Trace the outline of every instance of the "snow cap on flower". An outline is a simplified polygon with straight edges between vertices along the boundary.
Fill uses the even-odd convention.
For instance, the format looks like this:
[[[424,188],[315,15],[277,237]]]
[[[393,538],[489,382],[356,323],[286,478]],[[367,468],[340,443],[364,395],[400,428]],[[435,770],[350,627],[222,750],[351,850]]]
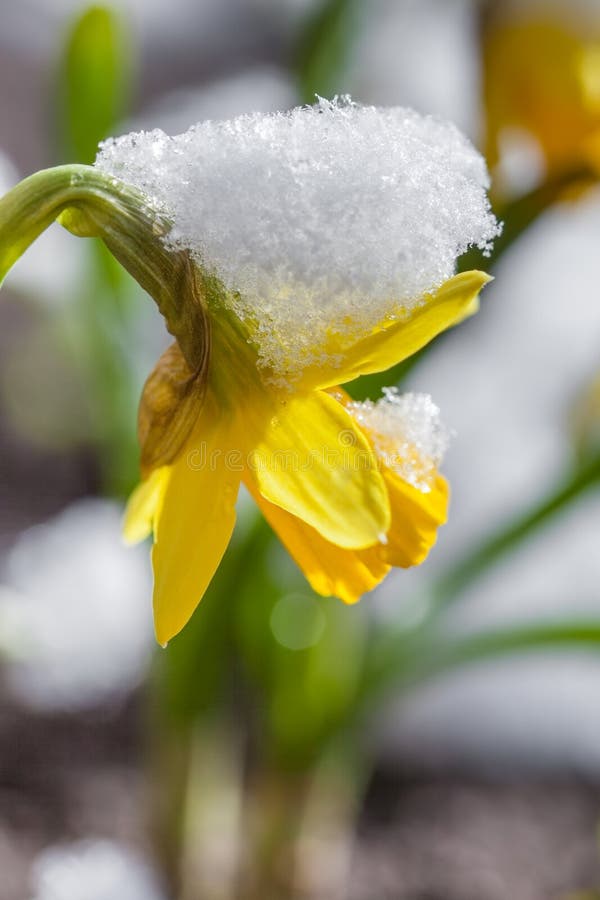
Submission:
[[[482,157],[453,125],[401,108],[362,107],[346,97],[271,115],[252,114],[224,122],[204,122],[173,138],[158,130],[128,135],[103,143],[95,166],[142,190],[152,205],[169,216],[173,227],[166,239],[170,247],[188,250],[200,266],[219,278],[228,292],[229,307],[245,324],[258,347],[260,364],[281,380],[293,381],[308,364],[332,361],[326,345],[333,334],[341,350],[383,323],[403,316],[454,274],[456,260],[471,244],[486,249],[499,231],[485,195],[489,177]]]

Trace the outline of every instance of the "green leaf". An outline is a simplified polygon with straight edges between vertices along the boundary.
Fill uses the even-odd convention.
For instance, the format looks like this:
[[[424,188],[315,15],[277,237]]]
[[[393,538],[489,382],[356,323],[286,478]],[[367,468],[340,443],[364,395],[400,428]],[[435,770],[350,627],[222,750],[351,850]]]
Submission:
[[[412,635],[400,631],[392,632],[382,629],[378,636],[374,636],[369,649],[369,658],[361,688],[361,706],[370,708],[383,697],[447,673],[461,667],[513,655],[544,651],[600,652],[600,619],[567,619],[558,621],[538,622],[487,630],[461,637],[447,638],[426,629]]]
[[[314,103],[316,93],[328,98],[340,89],[346,64],[351,51],[356,30],[356,18],[358,9],[356,0],[326,0],[307,21],[296,47],[296,62],[301,98],[303,102]]]
[[[518,515],[516,519],[485,539],[466,556],[458,561],[434,583],[432,591],[434,607],[445,609],[458,598],[462,591],[498,561],[532,534],[547,524],[584,493],[593,488],[597,487],[600,482],[600,455],[593,458],[566,476],[563,481],[538,503],[531,508]]]
[[[306,768],[312,764],[352,715],[361,676],[367,637],[367,607],[358,605],[350,609],[334,598],[322,598],[314,594],[265,521],[261,518],[261,526],[248,550],[246,564],[236,568],[237,592],[232,619],[235,632],[236,654],[255,699],[253,704],[258,725],[256,729],[262,740],[262,752],[286,770]],[[246,578],[239,580],[238,572],[246,572]]]
[[[67,41],[60,79],[60,103],[62,110],[65,149],[71,160],[84,163],[93,163],[98,143],[110,135],[127,110],[131,79],[131,52],[119,17],[109,8],[94,5],[88,9],[75,21]]]
[[[451,642],[443,648],[429,669],[428,676],[436,675],[457,667],[519,653],[529,653],[533,651],[571,650],[600,652],[600,619],[587,620],[570,619],[556,622],[541,622],[479,632]]]

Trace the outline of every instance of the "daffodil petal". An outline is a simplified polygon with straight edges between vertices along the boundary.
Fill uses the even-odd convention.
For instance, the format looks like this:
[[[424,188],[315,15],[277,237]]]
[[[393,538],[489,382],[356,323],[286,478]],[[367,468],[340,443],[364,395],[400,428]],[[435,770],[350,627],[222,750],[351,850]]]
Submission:
[[[271,401],[262,400],[254,412],[254,426],[250,409],[246,418],[240,417],[241,426],[238,432],[239,445],[247,448],[248,476],[265,499],[295,515],[314,528],[328,541],[348,549],[361,549],[375,544],[381,535],[387,532],[391,519],[387,491],[372,448],[350,414],[332,397],[320,391]]]
[[[128,544],[134,544],[144,540],[153,532],[155,514],[168,481],[169,467],[161,467],[153,471],[148,478],[139,484],[130,496],[125,513],[123,528],[124,541]]]
[[[370,591],[380,583],[392,567],[384,560],[382,545],[377,545],[361,550],[348,550],[337,546],[326,540],[313,528],[295,516],[267,501],[257,491],[251,490],[253,496],[266,519],[299,567],[315,592],[323,596],[334,596],[349,604],[357,602],[362,595]]]
[[[446,522],[447,518],[449,498],[449,485],[442,475],[437,476],[429,492],[423,492],[406,482],[390,469],[386,468],[382,473],[388,489],[392,511],[392,524],[387,536],[387,544],[384,548],[384,558],[390,565],[405,568],[420,564],[427,556],[431,548],[436,542],[438,528]]]
[[[301,381],[301,387],[326,388],[351,381],[361,375],[384,371],[413,355],[439,334],[477,311],[478,307],[478,296],[483,286],[491,280],[491,276],[479,271],[470,271],[455,276],[447,281],[433,294],[425,298],[422,304],[415,308],[406,316],[392,323],[383,323],[381,327],[346,350],[342,350],[335,342],[326,351],[332,359],[342,355],[344,361],[338,366],[311,367],[305,371]]]
[[[212,578],[228,545],[235,522],[235,504],[240,482],[240,470],[228,465],[229,430],[217,425],[204,434],[196,430],[201,436],[194,447],[194,439],[186,445],[186,449],[172,466],[168,467],[168,480],[155,515],[154,536],[155,542],[152,555],[155,582],[153,599],[156,635],[159,643],[165,644],[184,627],[200,601]]]

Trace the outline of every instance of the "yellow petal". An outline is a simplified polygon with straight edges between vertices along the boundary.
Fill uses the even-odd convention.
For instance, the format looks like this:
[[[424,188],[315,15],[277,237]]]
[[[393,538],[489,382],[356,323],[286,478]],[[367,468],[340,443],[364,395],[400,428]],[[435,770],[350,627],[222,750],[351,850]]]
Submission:
[[[126,543],[133,544],[140,542],[149,536],[153,530],[155,514],[168,480],[169,474],[169,467],[162,467],[153,471],[149,477],[138,485],[129,498],[124,518],[123,533]]]
[[[169,470],[168,480],[156,512],[154,531],[155,542],[152,554],[155,581],[154,590],[154,610],[156,635],[159,642],[165,644],[184,627],[204,594],[228,545],[235,522],[235,503],[240,481],[240,471],[228,464],[229,429],[216,424],[211,430],[195,431],[200,437],[187,443],[185,450]],[[204,414],[201,421],[206,424],[207,418]]]
[[[247,448],[248,476],[264,498],[304,520],[330,542],[348,549],[360,549],[377,543],[379,536],[387,531],[391,521],[388,496],[373,450],[352,417],[340,403],[325,393],[313,393],[279,399],[266,397],[253,401],[249,395],[245,417],[239,417],[244,427],[238,433],[239,446]]]
[[[303,573],[315,592],[323,596],[335,596],[347,603],[354,603],[379,584],[390,570],[391,566],[385,562],[381,544],[362,550],[347,550],[330,543],[313,528],[291,514],[267,501],[251,487],[254,498],[265,517]]]
[[[427,556],[437,537],[437,530],[447,519],[449,496],[448,482],[440,475],[437,476],[429,492],[422,492],[405,481],[389,468],[384,468],[383,475],[389,494],[392,512],[392,524],[387,536],[388,542],[384,549],[384,558],[390,565],[405,568],[420,564]]]
[[[301,386],[325,388],[351,381],[361,375],[384,371],[413,355],[439,334],[477,311],[478,307],[478,296],[483,286],[492,278],[481,271],[471,271],[452,277],[434,293],[424,298],[422,304],[410,311],[407,316],[390,323],[386,323],[346,350],[341,349],[334,340],[325,352],[333,358],[343,355],[343,361],[339,368],[329,367],[311,367],[303,374]]]
[[[391,526],[386,537],[387,542],[383,549],[382,557],[390,566],[406,568],[417,565],[424,561],[437,538],[437,529],[447,521],[449,498],[449,486],[444,477],[437,473],[429,491],[421,491],[403,479],[381,459],[381,471],[389,494],[392,516]],[[331,389],[330,395],[346,407],[353,401],[351,397],[342,387]],[[366,438],[371,439],[369,432],[365,429]]]

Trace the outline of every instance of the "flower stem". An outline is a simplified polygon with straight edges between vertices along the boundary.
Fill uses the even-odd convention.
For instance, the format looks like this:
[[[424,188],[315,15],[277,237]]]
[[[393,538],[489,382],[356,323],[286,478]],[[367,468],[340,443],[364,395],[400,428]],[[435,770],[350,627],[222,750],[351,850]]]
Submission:
[[[334,747],[321,747],[321,753],[308,765],[292,770],[282,768],[275,763],[264,765],[252,776],[247,798],[246,850],[241,869],[236,900],[294,900],[326,897],[330,900],[339,900],[346,896],[350,861],[356,830],[356,818],[365,784],[367,768],[363,759],[354,753],[352,745],[339,740]]]
[[[202,289],[217,291],[221,288],[195,269],[186,251],[170,251],[163,242],[171,227],[167,219],[148,205],[148,201],[140,192],[93,167],[82,165],[66,165],[40,171],[22,181],[0,199],[0,285],[11,267],[40,234],[55,220],[76,236],[101,238],[113,256],[154,300],[165,319],[169,330],[177,340],[192,371],[198,371],[205,365],[209,339],[206,310],[198,289],[198,279],[202,281]]]
[[[244,833],[246,845],[241,867],[236,896],[236,900],[289,900],[297,896],[297,877],[295,852],[310,789],[310,777],[306,772],[281,773],[276,766],[267,766],[254,773],[246,799],[246,819]]]

